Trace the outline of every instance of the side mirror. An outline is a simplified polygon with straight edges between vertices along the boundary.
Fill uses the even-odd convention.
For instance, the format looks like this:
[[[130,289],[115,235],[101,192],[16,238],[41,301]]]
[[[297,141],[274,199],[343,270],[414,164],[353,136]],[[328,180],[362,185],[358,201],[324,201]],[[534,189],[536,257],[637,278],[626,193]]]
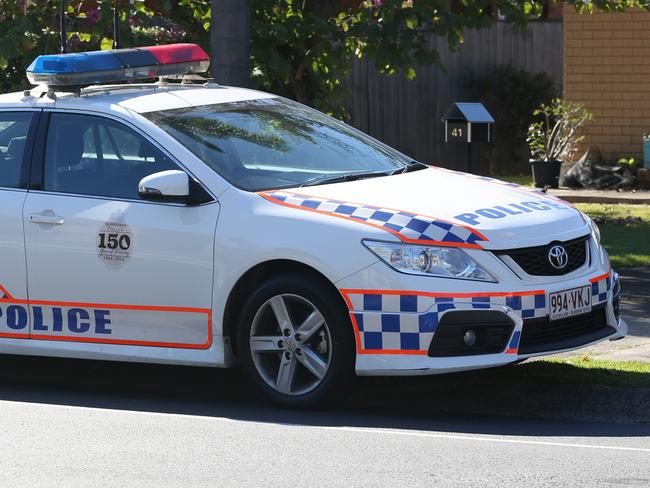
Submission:
[[[190,205],[204,203],[211,200],[211,198],[204,189],[184,172],[179,170],[166,170],[149,175],[141,179],[138,186],[139,195],[144,199],[164,202],[181,203]]]

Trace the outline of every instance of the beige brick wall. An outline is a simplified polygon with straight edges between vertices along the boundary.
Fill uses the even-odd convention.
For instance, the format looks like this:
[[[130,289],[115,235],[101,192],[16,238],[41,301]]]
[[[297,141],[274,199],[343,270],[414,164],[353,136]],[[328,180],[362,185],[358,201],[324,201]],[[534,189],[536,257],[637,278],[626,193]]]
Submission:
[[[585,103],[595,117],[585,131],[587,145],[598,146],[605,158],[629,157],[642,158],[642,134],[650,132],[650,12],[632,11],[624,13],[599,13],[578,15],[570,6],[564,9],[564,98]]]

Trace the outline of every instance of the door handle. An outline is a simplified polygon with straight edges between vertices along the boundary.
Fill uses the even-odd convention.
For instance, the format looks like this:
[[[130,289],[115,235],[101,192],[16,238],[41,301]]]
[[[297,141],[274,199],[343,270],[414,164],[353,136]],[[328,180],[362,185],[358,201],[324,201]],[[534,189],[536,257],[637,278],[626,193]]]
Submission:
[[[33,214],[29,214],[29,221],[32,223],[38,224],[61,225],[65,223],[64,218],[56,215]]]

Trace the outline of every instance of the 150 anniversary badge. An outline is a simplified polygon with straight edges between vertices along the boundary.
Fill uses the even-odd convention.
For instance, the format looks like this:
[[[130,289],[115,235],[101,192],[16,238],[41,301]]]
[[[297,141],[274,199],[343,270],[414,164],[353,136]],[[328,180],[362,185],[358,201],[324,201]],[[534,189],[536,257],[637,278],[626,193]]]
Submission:
[[[111,221],[107,221],[99,230],[97,239],[98,257],[110,268],[117,269],[124,265],[130,257],[133,244],[133,235],[128,225],[123,223]]]

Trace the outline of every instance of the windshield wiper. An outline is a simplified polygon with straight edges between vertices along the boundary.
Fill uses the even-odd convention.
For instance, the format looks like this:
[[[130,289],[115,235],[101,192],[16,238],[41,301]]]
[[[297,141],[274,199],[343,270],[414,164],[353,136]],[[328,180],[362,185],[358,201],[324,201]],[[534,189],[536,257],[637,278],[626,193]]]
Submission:
[[[301,184],[300,187],[313,186],[323,184],[354,181],[362,179],[399,174],[411,172],[426,169],[427,165],[413,160],[412,162],[396,170],[388,172],[355,173],[336,176],[322,177],[318,177],[310,179]]]
[[[324,184],[353,181],[376,177],[387,176],[393,173],[388,172],[373,172],[371,173],[355,173],[336,176],[324,177],[318,177],[310,179],[301,184],[300,187],[312,186]]]
[[[400,168],[391,173],[393,175],[398,174],[407,173],[420,170],[425,169],[429,166],[428,165],[416,161],[412,161],[412,162],[408,164],[402,168]]]

